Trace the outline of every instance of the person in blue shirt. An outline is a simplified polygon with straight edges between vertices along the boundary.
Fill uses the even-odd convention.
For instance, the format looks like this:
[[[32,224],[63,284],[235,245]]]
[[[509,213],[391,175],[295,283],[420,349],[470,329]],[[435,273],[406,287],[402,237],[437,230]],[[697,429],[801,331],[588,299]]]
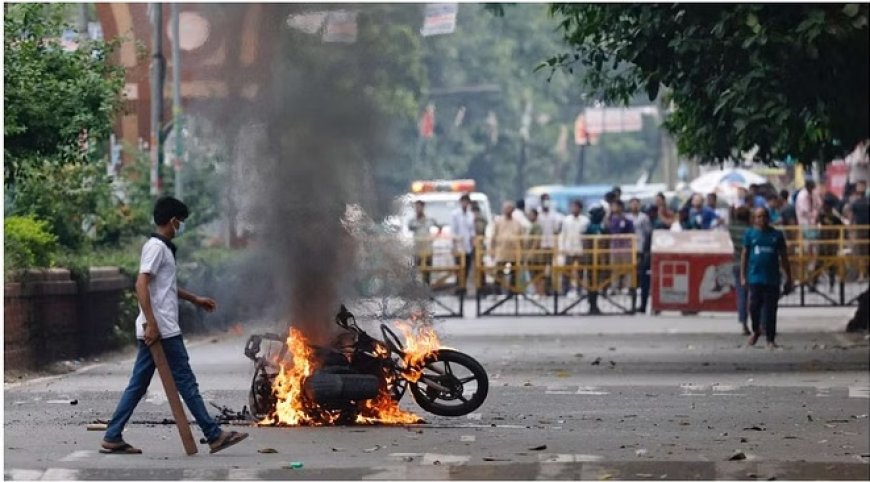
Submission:
[[[771,227],[769,214],[766,208],[755,208],[753,218],[753,227],[745,233],[743,241],[743,252],[741,260],[741,283],[749,288],[749,310],[752,327],[752,333],[747,341],[750,346],[755,345],[763,329],[769,349],[778,348],[775,342],[776,332],[776,320],[781,279],[780,270],[786,271],[785,294],[792,290],[792,279],[785,238],[782,232]]]
[[[716,226],[719,221],[719,216],[715,211],[704,204],[704,197],[700,194],[695,193],[692,197],[689,212],[689,229],[701,229],[706,230]]]

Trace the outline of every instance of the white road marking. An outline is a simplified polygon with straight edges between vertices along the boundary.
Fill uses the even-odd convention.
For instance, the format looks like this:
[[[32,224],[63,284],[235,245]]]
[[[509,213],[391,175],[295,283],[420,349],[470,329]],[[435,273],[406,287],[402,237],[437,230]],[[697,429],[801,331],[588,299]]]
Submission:
[[[741,393],[734,393],[741,387],[733,385],[723,385],[716,384],[712,386],[713,396],[729,396],[744,397],[748,395]]]
[[[830,397],[830,387],[816,387],[816,397]]]
[[[480,413],[471,413],[467,415],[467,418],[471,420],[481,420],[482,416],[482,414]]]
[[[261,478],[260,474],[258,469],[240,469],[233,468],[229,469],[227,479],[230,480],[260,480]]]
[[[475,442],[476,438],[475,436],[471,435],[464,435],[460,437],[460,441],[463,442]]]
[[[551,395],[571,395],[576,393],[574,391],[558,390],[547,390],[544,394]]]
[[[543,464],[560,463],[585,462],[597,462],[603,460],[602,456],[587,454],[542,454],[538,454],[538,461]]]
[[[610,392],[597,390],[600,387],[586,386],[580,386],[574,394],[581,395],[595,395],[599,396],[604,395],[608,395]]]
[[[98,453],[96,450],[77,450],[62,458],[58,461],[65,462],[75,462],[89,457]]]
[[[680,387],[683,392],[679,396],[706,396],[706,393],[697,393],[706,391],[708,387],[705,385],[685,384],[681,384]]]
[[[370,468],[376,472],[363,476],[361,480],[406,480],[409,478],[407,473],[408,469],[408,465],[391,465],[387,466],[374,466]]]
[[[849,398],[870,398],[870,386],[863,386],[858,385],[854,386],[849,386]]]
[[[43,474],[40,480],[57,480],[70,481],[77,480],[78,474],[78,470],[61,468],[48,468]]]
[[[390,453],[389,456],[392,457],[419,457],[424,455],[424,453]]]
[[[42,470],[14,469],[12,469],[6,473],[7,480],[39,480],[43,474]]]
[[[435,462],[439,462],[439,465],[463,465],[470,460],[470,456],[464,455],[441,454],[431,453],[425,453],[421,462],[421,465],[436,465]]]
[[[148,395],[145,401],[146,402],[156,405],[161,405],[167,402],[168,400],[164,392],[158,390],[156,391],[149,391]]]

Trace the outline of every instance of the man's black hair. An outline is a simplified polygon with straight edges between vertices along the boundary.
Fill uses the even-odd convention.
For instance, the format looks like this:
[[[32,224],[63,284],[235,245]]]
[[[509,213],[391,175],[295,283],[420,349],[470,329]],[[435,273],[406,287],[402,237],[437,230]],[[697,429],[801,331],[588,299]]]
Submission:
[[[624,204],[622,200],[617,199],[611,204],[615,205],[619,206],[619,207],[624,209]]]
[[[415,204],[425,206],[425,202],[421,200],[417,200],[416,199]]]
[[[479,202],[475,201],[476,202],[472,202],[471,207],[472,211],[481,211],[481,210]]]
[[[782,199],[787,201],[789,199],[790,195],[789,191],[786,189],[782,189],[779,194]]]
[[[611,192],[617,193],[621,194],[622,192],[621,188],[618,186],[613,186],[611,190]]]
[[[629,203],[636,201],[639,203],[640,203],[640,199],[637,197],[631,197],[633,198],[629,199]]]
[[[606,202],[611,203],[616,199],[617,199],[617,195],[615,191],[610,191],[605,194],[604,198]]]
[[[525,201],[524,199],[520,199],[516,201],[515,205],[517,209],[524,210],[525,208]]]
[[[158,199],[155,204],[153,212],[153,218],[155,223],[159,226],[169,223],[172,218],[176,218],[180,220],[185,220],[189,215],[189,209],[183,202],[170,196],[166,196]]]
[[[572,199],[570,203],[570,204],[575,205],[577,205],[582,211],[583,205],[583,203],[581,199]]]
[[[464,194],[460,197],[460,201],[466,201],[471,202],[471,199],[469,194]]]

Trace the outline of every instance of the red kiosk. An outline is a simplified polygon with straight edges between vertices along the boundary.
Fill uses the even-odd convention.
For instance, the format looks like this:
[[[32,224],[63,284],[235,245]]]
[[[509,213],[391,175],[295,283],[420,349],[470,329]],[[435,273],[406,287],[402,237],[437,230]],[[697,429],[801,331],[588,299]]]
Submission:
[[[697,230],[678,232],[655,230],[652,239],[651,287],[652,309],[654,313],[667,310],[698,312],[699,311],[736,311],[736,286],[732,270],[734,262],[733,255],[733,246],[728,232],[713,230]]]

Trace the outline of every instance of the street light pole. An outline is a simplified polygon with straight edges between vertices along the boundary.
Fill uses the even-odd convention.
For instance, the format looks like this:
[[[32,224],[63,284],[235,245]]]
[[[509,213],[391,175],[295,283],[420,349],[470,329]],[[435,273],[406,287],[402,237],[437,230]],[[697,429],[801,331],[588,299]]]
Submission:
[[[150,179],[150,192],[153,197],[159,195],[161,190],[160,175],[160,165],[162,161],[162,141],[160,136],[163,106],[164,59],[162,53],[163,34],[162,13],[162,4],[153,2],[150,6],[152,29],[152,56],[150,69],[151,79],[151,115],[150,158],[151,162]]]
[[[179,7],[177,3],[171,4],[172,32],[173,94],[173,110],[175,138],[175,158],[174,162],[175,176],[175,197],[182,200],[183,194],[183,166],[182,162],[183,150],[182,130],[183,130],[181,95],[180,93],[181,75],[180,41],[179,28]]]

